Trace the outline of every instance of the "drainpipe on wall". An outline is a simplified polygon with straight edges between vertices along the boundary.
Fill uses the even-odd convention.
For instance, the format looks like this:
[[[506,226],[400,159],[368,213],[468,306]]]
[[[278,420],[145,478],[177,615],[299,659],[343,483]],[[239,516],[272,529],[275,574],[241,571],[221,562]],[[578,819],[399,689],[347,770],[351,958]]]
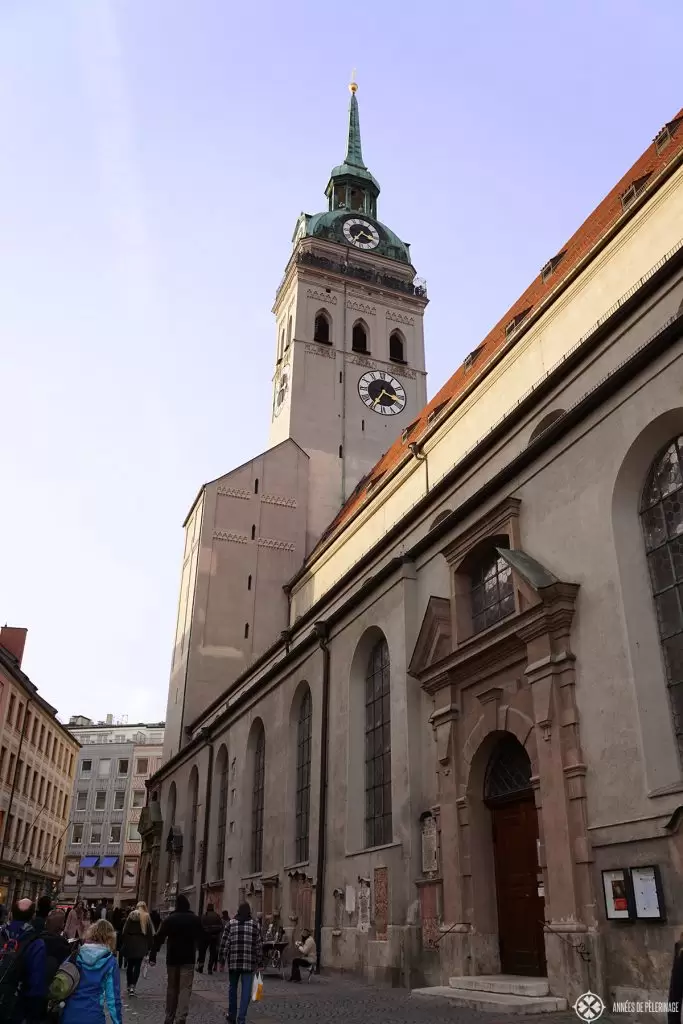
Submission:
[[[410,451],[417,461],[423,461],[425,465],[426,477],[426,493],[429,493],[429,482],[428,463],[427,456],[421,451],[417,442],[413,442],[408,445]]]
[[[320,972],[321,956],[321,945],[324,901],[325,853],[327,806],[328,755],[329,741],[330,656],[328,641],[328,622],[320,621],[314,624],[314,632],[318,640],[323,659],[322,696],[322,709],[319,808],[318,839],[314,936],[317,951],[316,960],[316,971]]]
[[[207,727],[201,731],[200,735],[208,744],[208,772],[206,790],[203,836],[203,844],[198,915],[202,915],[204,907],[205,891],[208,857],[208,846],[213,776],[214,746],[210,739],[210,734]]]

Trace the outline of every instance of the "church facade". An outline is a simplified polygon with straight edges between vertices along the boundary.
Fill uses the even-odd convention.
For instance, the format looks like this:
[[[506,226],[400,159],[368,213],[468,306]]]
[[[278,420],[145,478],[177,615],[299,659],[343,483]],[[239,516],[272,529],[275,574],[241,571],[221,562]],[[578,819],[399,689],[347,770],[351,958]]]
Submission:
[[[352,970],[400,986],[440,985],[457,976],[503,974],[547,978],[551,994],[571,1002],[588,989],[616,999],[655,998],[666,989],[674,940],[680,932],[683,788],[683,470],[683,127],[683,112],[673,119],[432,400],[425,405],[423,315],[427,296],[402,242],[377,219],[378,185],[363,163],[354,91],[346,161],[330,176],[327,213],[298,219],[293,251],[276,303],[277,340],[270,450],[251,463],[202,488],[188,519],[179,619],[170,689],[166,762],[149,785],[156,812],[158,905],[183,890],[198,909],[209,900],[233,911],[242,897],[291,933],[314,927],[324,968]]]

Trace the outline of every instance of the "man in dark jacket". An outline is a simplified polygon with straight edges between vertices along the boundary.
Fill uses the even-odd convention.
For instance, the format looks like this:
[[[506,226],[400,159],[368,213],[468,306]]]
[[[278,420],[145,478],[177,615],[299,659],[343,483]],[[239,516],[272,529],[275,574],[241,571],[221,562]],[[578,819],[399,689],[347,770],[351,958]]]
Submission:
[[[34,929],[35,904],[29,899],[21,899],[12,907],[12,920],[0,936],[0,950],[6,951],[2,959],[9,959],[12,950],[17,951],[11,966],[1,977],[6,989],[19,984],[19,1001],[7,1017],[0,1009],[0,1020],[20,1023],[34,1024],[42,1019],[46,995],[45,967],[46,957],[45,944]]]
[[[197,965],[197,972],[202,974],[206,957],[207,949],[209,953],[208,974],[212,974],[216,966],[218,958],[218,947],[223,928],[221,917],[215,911],[213,903],[208,903],[206,913],[201,917],[201,922],[204,933],[204,941],[199,950]]]
[[[197,950],[204,941],[204,933],[199,917],[190,910],[189,902],[185,896],[179,894],[176,899],[175,910],[166,917],[154,939],[150,955],[150,963],[154,965],[159,948],[167,941],[166,963],[167,967],[167,983],[165,1024],[184,1024],[188,1015]]]
[[[49,915],[52,909],[52,902],[49,896],[43,895],[38,899],[35,916],[33,922],[34,929],[40,934],[45,930],[46,922]]]

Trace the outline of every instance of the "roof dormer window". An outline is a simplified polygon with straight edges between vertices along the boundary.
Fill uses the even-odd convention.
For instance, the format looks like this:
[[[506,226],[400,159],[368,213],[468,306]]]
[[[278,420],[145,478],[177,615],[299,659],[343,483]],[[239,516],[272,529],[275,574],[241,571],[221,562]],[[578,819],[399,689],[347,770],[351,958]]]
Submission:
[[[621,196],[622,210],[625,211],[636,199],[644,190],[648,181],[651,176],[651,172],[648,173],[633,181]]]
[[[531,307],[529,307],[514,316],[505,327],[505,332],[506,338],[509,338],[519,327],[531,311]]]
[[[563,259],[566,254],[566,250],[563,250],[545,264],[541,271],[542,282],[545,283],[552,275],[557,267]]]
[[[683,118],[678,118],[666,123],[657,135],[654,141],[658,155],[664,150],[676,133]]]

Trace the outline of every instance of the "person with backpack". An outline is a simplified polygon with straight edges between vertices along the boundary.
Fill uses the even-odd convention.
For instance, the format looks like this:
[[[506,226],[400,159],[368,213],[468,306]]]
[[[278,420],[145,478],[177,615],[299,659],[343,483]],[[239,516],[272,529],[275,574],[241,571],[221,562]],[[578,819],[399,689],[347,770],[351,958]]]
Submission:
[[[31,899],[21,899],[13,906],[11,923],[0,930],[0,1022],[11,1024],[37,1024],[43,1017],[47,990],[45,974],[46,952],[44,942],[33,925],[35,906]]]
[[[123,1024],[119,971],[115,950],[116,946],[116,934],[112,924],[103,918],[94,922],[88,929],[84,943],[73,960],[79,976],[78,982],[64,1001],[60,1024],[105,1024],[105,1004],[112,1024]],[[59,978],[61,968],[55,977],[55,981]]]
[[[250,906],[247,902],[240,904],[236,916],[223,932],[219,956],[226,964],[229,974],[229,1001],[227,1018],[228,1024],[245,1024],[247,1013],[251,999],[254,974],[261,966],[263,958],[263,951],[260,927],[258,921],[253,919]],[[242,986],[238,1010],[238,985]]]
[[[140,901],[126,920],[122,932],[122,952],[126,962],[127,980],[127,987],[129,996],[134,996],[143,960],[149,954],[154,936],[154,929],[145,903]]]
[[[166,965],[167,969],[167,983],[165,1024],[184,1024],[188,1016],[197,952],[204,940],[204,934],[199,917],[190,910],[190,905],[186,896],[179,894],[176,898],[174,911],[164,919],[154,940],[150,956],[150,965],[155,963],[157,954],[162,944],[167,941]]]
[[[45,945],[46,955],[46,986],[49,987],[58,969],[64,961],[68,959],[72,951],[69,941],[62,934],[65,923],[65,915],[63,911],[55,910],[49,913],[41,937]]]

